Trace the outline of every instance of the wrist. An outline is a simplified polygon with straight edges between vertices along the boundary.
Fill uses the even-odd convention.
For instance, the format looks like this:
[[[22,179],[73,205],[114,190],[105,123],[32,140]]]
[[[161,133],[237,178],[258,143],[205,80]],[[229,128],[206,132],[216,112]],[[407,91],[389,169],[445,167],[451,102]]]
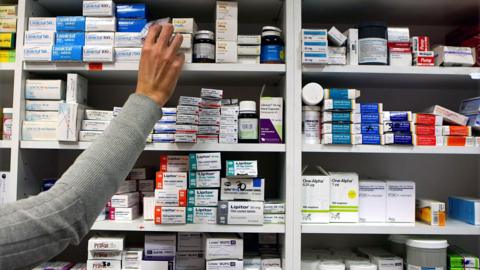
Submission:
[[[153,94],[143,93],[145,92],[139,91],[137,89],[136,93],[147,97],[150,99],[160,107],[162,107],[166,104],[166,100],[162,95],[157,93]]]

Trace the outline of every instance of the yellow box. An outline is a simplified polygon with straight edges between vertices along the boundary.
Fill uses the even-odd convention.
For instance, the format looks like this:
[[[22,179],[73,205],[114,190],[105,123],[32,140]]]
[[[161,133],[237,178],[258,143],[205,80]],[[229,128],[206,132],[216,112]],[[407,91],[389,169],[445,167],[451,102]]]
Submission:
[[[17,15],[17,6],[15,5],[0,5],[0,17],[16,17]]]
[[[0,18],[0,32],[10,32],[14,33],[16,32],[17,24],[17,19],[15,18]]]
[[[0,48],[3,49],[10,49],[15,48],[15,34],[13,33],[0,33]]]
[[[0,50],[0,62],[15,62],[16,56],[15,50]]]

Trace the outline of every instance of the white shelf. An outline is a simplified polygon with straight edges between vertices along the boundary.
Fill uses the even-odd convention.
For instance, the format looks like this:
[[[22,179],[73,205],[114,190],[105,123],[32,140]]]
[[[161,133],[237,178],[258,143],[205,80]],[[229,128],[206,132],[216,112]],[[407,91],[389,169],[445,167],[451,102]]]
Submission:
[[[7,62],[3,63],[4,62],[0,63],[0,71],[13,71],[15,68],[15,62]]]
[[[0,149],[9,149],[11,148],[12,142],[8,140],[0,140]]]
[[[302,224],[302,233],[319,234],[408,234],[421,235],[419,234],[428,235],[480,235],[480,226],[475,226],[455,220],[448,220],[446,226],[442,227],[436,226],[430,226],[430,225],[418,222],[414,224],[403,224],[381,223],[373,223],[369,224],[363,223],[341,224]]]
[[[208,152],[212,151],[227,152],[285,152],[285,144],[183,144],[155,143],[153,144],[147,144],[144,151],[203,151]],[[93,143],[88,142],[62,143],[55,141],[21,141],[20,146],[23,149],[48,149],[71,150],[85,150]]]
[[[95,222],[91,229],[94,230],[117,231],[133,231],[162,232],[213,232],[236,233],[285,233],[285,225],[281,224],[272,224],[260,226],[234,225],[219,225],[197,224],[173,225],[156,225],[151,221],[144,221],[142,217],[132,221],[99,221]]]
[[[398,146],[376,145],[326,145],[316,144],[318,145],[303,144],[303,152],[332,153],[363,153],[386,154],[439,154],[462,155],[480,155],[480,147],[465,147],[443,146],[438,147],[428,146]]]

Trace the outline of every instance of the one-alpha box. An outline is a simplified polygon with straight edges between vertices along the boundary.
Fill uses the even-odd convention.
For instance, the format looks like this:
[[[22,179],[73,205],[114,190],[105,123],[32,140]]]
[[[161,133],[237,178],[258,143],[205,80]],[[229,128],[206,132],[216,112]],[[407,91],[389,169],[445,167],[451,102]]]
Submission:
[[[305,172],[302,178],[302,223],[329,223],[330,219],[330,215],[329,211],[330,207],[330,175],[323,170],[319,170],[314,172]]]
[[[358,200],[359,184],[358,174],[354,173],[332,172],[328,174],[331,176],[330,201],[330,223],[357,223],[359,218],[358,213],[359,198]]]

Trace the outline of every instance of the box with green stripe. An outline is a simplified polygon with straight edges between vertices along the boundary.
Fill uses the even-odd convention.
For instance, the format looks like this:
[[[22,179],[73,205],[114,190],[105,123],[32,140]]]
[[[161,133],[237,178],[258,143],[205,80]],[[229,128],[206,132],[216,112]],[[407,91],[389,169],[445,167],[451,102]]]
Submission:
[[[186,219],[187,224],[216,224],[217,222],[217,207],[187,207],[187,215]]]
[[[188,188],[216,188],[220,187],[220,171],[191,171],[189,174],[189,179]]]
[[[189,189],[187,193],[187,206],[190,207],[195,207],[193,206],[202,207],[209,207],[209,206],[213,207],[218,205],[218,189]]]
[[[359,222],[359,200],[358,196],[359,190],[359,178],[358,174],[354,173],[334,172],[330,172],[330,179],[331,183],[330,190],[330,223],[355,223]]]
[[[302,223],[329,223],[330,217],[330,175],[319,166],[316,170],[304,171],[302,178]]]

